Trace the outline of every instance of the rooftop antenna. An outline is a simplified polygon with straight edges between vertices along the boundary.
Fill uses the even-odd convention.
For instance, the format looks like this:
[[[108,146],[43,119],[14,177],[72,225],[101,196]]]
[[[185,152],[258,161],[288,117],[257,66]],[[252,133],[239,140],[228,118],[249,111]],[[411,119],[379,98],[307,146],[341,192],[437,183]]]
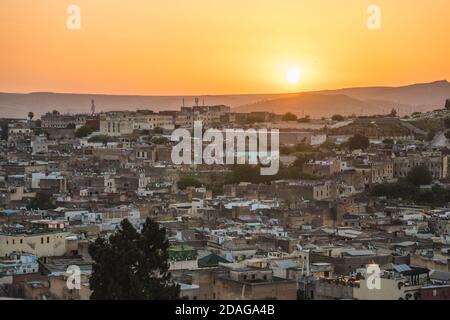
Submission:
[[[195,103],[198,108],[199,99],[197,96],[195,99]]]
[[[185,107],[185,100],[183,96],[182,101],[182,106]]]

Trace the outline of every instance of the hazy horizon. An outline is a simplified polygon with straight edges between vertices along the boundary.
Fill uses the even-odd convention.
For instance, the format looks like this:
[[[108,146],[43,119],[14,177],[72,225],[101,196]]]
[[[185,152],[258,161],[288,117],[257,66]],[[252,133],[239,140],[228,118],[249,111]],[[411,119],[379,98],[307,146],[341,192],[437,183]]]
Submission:
[[[343,88],[335,90],[307,91],[294,93],[258,94],[198,95],[114,95],[104,94],[43,92],[35,93],[0,93],[0,117],[20,117],[32,111],[38,116],[55,109],[65,113],[90,112],[91,99],[95,100],[97,111],[101,112],[123,110],[149,109],[154,111],[171,110],[179,110],[182,105],[189,106],[195,105],[195,98],[199,98],[199,105],[228,105],[238,112],[263,111],[281,114],[289,112],[299,115],[306,114],[317,118],[330,116],[337,113],[367,115],[389,113],[394,107],[402,116],[416,111],[423,112],[443,107],[445,100],[450,98],[450,83],[445,80],[439,80],[428,83],[414,83],[399,87],[365,87]]]
[[[145,96],[154,97],[192,97],[192,98],[205,96],[237,96],[260,95],[292,95],[304,93],[308,93],[343,90],[354,89],[377,88],[398,88],[416,85],[444,82],[450,83],[448,79],[440,79],[427,82],[426,81],[422,81],[414,83],[406,83],[398,85],[371,85],[363,86],[327,88],[319,88],[315,90],[311,90],[287,92],[259,92],[237,93],[232,92],[226,93],[218,93],[220,94],[213,93],[205,94],[201,93],[195,94],[187,94],[185,95],[180,93],[168,94],[138,94],[128,93],[124,94],[120,93],[96,92],[52,91],[47,90],[42,91],[14,92],[0,91],[0,94],[24,94],[22,95],[31,94],[58,94],[75,95],[118,96],[133,96],[140,97],[138,96],[147,97]]]

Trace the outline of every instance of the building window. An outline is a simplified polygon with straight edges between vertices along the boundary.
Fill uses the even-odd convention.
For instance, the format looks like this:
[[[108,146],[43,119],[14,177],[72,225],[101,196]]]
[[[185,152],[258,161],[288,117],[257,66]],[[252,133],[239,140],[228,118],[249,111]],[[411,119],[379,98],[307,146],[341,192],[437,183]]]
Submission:
[[[51,242],[50,241],[50,237],[47,237],[47,243]]]
[[[41,244],[45,243],[44,242],[44,238],[42,236],[41,238]]]

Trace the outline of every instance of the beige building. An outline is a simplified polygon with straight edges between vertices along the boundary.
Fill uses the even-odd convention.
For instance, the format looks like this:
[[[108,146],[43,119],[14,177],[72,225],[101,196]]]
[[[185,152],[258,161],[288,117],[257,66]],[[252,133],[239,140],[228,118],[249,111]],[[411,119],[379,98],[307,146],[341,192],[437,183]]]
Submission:
[[[66,254],[66,238],[69,233],[61,231],[59,232],[54,232],[35,234],[0,234],[0,256],[7,256],[14,252],[24,252],[33,254],[38,257],[49,256],[60,256]]]
[[[49,292],[51,296],[57,299],[66,300],[89,300],[92,293],[89,287],[89,275],[82,274],[81,277],[80,289],[69,289],[67,286],[67,281],[70,275],[71,274],[64,273],[57,276],[49,276]]]
[[[317,161],[311,161],[303,165],[302,170],[304,173],[319,177],[330,177],[337,173],[341,171],[341,161],[336,159],[335,160]]]
[[[134,129],[152,130],[156,128],[173,129],[174,125],[173,117],[171,115],[159,114],[155,113],[149,114],[144,114],[142,115],[138,113],[136,119],[135,117]]]
[[[360,287],[354,287],[353,292],[353,298],[359,300],[417,300],[419,296],[419,291],[425,282],[418,279],[412,282],[406,277],[400,276],[391,278],[381,277],[379,289],[373,288],[375,289],[368,288],[367,281],[363,280],[360,281]]]
[[[68,125],[76,125],[74,126],[84,125],[89,116],[86,114],[61,114],[57,111],[52,111],[54,112],[49,112],[42,116],[41,119],[42,122],[41,125],[44,128],[67,128]]]
[[[135,112],[125,111],[118,111],[101,114],[100,119],[100,133],[109,136],[118,136],[130,134],[135,130],[152,130],[156,128],[172,129],[175,127],[172,115],[155,113],[147,110],[143,110]]]
[[[443,155],[439,152],[421,152],[423,153],[409,154],[404,157],[400,157],[394,158],[394,177],[403,178],[407,176],[411,169],[417,166],[424,165],[427,167],[431,174],[433,179],[441,179],[447,177],[448,167],[448,157],[445,155]]]
[[[364,164],[357,164],[354,166],[356,171],[364,180],[364,184],[368,184],[381,183],[391,180],[394,176],[394,164],[390,161],[383,162],[375,162]]]
[[[132,133],[134,129],[134,112],[110,112],[103,114],[101,114],[100,119],[100,133],[104,135],[113,136],[118,136]]]
[[[297,296],[297,281],[295,280],[278,278],[273,276],[273,271],[268,269],[240,268],[231,270],[226,274],[217,276],[214,282],[214,299],[223,300],[266,300],[270,299],[287,300],[296,300]]]

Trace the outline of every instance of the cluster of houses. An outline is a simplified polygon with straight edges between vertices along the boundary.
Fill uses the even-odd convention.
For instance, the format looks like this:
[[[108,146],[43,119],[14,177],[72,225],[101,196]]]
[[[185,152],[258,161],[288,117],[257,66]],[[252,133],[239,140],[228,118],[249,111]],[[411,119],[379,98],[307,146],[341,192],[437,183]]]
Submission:
[[[7,133],[0,142],[0,297],[35,299],[88,299],[91,293],[89,283],[93,262],[88,252],[89,244],[99,236],[113,233],[123,219],[128,219],[138,231],[148,216],[167,230],[170,243],[169,254],[171,276],[180,286],[180,299],[283,299],[376,299],[395,300],[450,299],[450,198],[445,205],[426,205],[404,200],[373,196],[368,190],[374,185],[395,183],[405,178],[414,167],[423,165],[429,170],[434,184],[450,189],[448,173],[448,149],[436,147],[420,137],[418,130],[401,124],[401,119],[377,118],[378,126],[371,126],[358,119],[339,124],[326,120],[307,123],[282,121],[279,115],[268,113],[234,113],[228,106],[196,106],[191,108],[183,107],[178,111],[119,111],[85,115],[62,115],[55,111],[42,116],[40,124],[30,119],[3,119]],[[236,127],[280,128],[280,147],[306,145],[315,156],[295,167],[296,154],[281,154],[282,166],[301,171],[304,178],[282,177],[261,183],[253,181],[229,181],[228,177],[233,174],[233,167],[225,165],[174,165],[171,160],[172,141],[168,138],[175,128],[192,128],[195,121],[202,121],[205,127],[223,128]],[[348,151],[343,144],[356,132],[369,136],[370,146],[365,150]],[[75,265],[81,269],[81,288],[75,289],[67,287],[68,268]],[[380,286],[374,289],[368,282],[370,265],[379,268]],[[75,133],[86,124],[96,129],[82,138]],[[331,143],[339,148],[324,147]],[[183,185],[180,181],[197,182]],[[107,137],[100,142],[96,136]],[[383,129],[383,124],[394,130]]]

